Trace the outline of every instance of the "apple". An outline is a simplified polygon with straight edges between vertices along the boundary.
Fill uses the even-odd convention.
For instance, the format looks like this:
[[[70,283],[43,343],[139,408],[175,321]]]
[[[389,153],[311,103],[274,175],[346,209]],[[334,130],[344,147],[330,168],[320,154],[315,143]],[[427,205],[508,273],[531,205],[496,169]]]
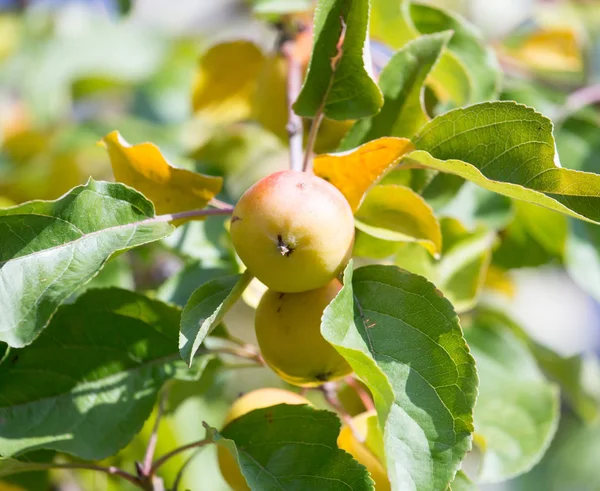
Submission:
[[[363,441],[359,441],[349,426],[345,425],[342,428],[338,437],[338,447],[350,453],[355,459],[366,467],[375,483],[375,491],[391,491],[391,486],[384,466],[377,456],[372,446],[376,440],[381,438],[381,434],[375,435],[369,435],[369,421],[377,418],[376,411],[368,411],[355,416],[352,420],[352,425],[355,430]]]
[[[241,260],[255,277],[271,289],[280,292],[301,292],[322,287],[341,272],[351,256],[354,238],[354,221],[351,207],[341,192],[327,181],[308,173],[295,171],[281,171],[270,175],[256,183],[245,192],[236,205],[232,215],[230,231],[234,247]]]
[[[335,278],[322,288],[299,293],[287,293],[268,290],[263,296],[256,311],[255,320],[256,335],[264,360],[282,379],[291,384],[301,386],[317,386],[329,381],[338,379],[351,373],[352,369],[343,357],[321,335],[320,328],[323,311],[340,290],[343,285]]]

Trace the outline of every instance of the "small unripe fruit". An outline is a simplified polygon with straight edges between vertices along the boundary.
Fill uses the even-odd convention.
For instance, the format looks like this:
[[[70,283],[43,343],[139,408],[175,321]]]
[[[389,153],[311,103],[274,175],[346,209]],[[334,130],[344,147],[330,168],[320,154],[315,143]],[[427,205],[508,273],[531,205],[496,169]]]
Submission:
[[[368,411],[357,416],[352,419],[353,428],[363,441],[358,441],[351,429],[345,425],[341,429],[338,439],[338,447],[350,453],[355,459],[366,467],[375,483],[375,491],[391,491],[390,482],[384,467],[376,455],[369,447],[369,438],[367,438],[368,430],[368,419],[376,415],[375,411]]]
[[[252,274],[268,287],[278,292],[300,292],[319,288],[325,285],[341,271],[350,258],[354,237],[354,221],[351,207],[339,190],[325,180],[305,172],[281,171],[270,175],[250,187],[239,200],[233,212],[230,231],[236,252]]]
[[[320,330],[321,318],[324,310],[341,288],[341,283],[336,279],[329,282],[325,287],[300,293],[284,293],[268,290],[263,296],[256,311],[255,322],[256,335],[264,360],[282,379],[294,385],[303,386],[318,386],[328,381],[338,379],[351,373],[352,369],[341,355],[322,336]]]
[[[225,419],[224,426],[236,419],[253,410],[280,404],[288,404],[292,405],[303,404],[311,404],[308,400],[298,394],[278,388],[262,388],[248,393],[237,399],[232,405]],[[233,455],[225,448],[219,445],[217,448],[218,462],[222,475],[225,480],[234,491],[251,491],[245,480]]]

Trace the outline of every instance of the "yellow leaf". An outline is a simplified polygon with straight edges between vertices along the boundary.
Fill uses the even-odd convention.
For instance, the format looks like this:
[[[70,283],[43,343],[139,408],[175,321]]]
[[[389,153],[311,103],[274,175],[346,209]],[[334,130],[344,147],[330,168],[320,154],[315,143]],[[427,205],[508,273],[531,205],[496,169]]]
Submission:
[[[375,186],[366,196],[356,214],[356,227],[361,230],[377,238],[390,241],[417,242],[427,249],[431,254],[437,256],[441,252],[442,244],[442,237],[440,225],[431,208],[422,197],[408,187],[393,184]]]
[[[257,79],[256,89],[252,101],[252,112],[251,117],[258,122],[266,129],[277,135],[281,139],[287,142],[288,136],[287,124],[288,120],[287,97],[287,63],[284,57],[278,54],[274,54],[269,56],[265,59]]]
[[[265,58],[260,49],[250,41],[237,41],[218,44],[212,47],[200,57],[198,71],[193,85],[192,100],[194,112],[200,112],[211,119],[218,122],[229,122],[242,120],[250,117],[258,78],[263,66]]]
[[[582,49],[579,42],[577,33],[569,27],[548,27],[530,34],[519,47],[512,51],[512,55],[519,60],[537,69],[559,72],[579,72],[583,69]]]
[[[392,167],[403,155],[413,150],[413,145],[409,140],[404,138],[385,137],[364,144],[350,151],[334,154],[326,154],[317,156],[314,161],[314,174],[330,182],[344,194],[354,211],[358,209],[363,198],[368,189],[380,179],[386,171]]]
[[[170,165],[155,145],[151,143],[146,143],[130,146],[116,130],[101,139],[109,154],[115,179],[138,190],[154,203],[157,214],[168,214],[204,208],[212,198],[220,191],[222,184],[222,178],[207,176],[183,169],[176,168]]]
[[[507,271],[493,264],[490,263],[484,283],[484,288],[495,291],[503,294],[510,298],[514,298],[516,291],[515,285]]]

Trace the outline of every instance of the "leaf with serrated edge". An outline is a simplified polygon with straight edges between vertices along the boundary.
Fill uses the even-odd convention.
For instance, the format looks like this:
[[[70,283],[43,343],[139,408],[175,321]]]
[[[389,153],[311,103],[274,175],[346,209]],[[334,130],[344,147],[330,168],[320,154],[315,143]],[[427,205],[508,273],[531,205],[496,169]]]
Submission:
[[[475,409],[475,430],[485,443],[479,479],[483,482],[499,482],[523,473],[536,464],[545,452],[557,428],[559,416],[559,393],[556,386],[552,384],[543,376],[526,344],[494,318],[476,316],[466,334],[467,340],[475,358],[481,382],[480,391]]]
[[[316,175],[326,180],[339,189],[351,205],[353,212],[357,210],[365,194],[371,186],[375,184],[383,175],[388,170],[397,163],[403,155],[409,152],[414,148],[411,142],[404,138],[385,137],[365,144],[346,152],[318,155],[314,160],[313,168]]]
[[[337,446],[337,439],[340,429],[340,421],[334,413],[327,411],[314,409],[307,405],[293,405],[281,404],[252,411],[232,421],[220,433],[207,426],[207,437],[224,446],[234,455],[246,480],[253,491],[273,491],[307,489],[326,489],[330,491],[373,491],[373,483],[365,467]]]
[[[199,287],[192,295],[188,301],[182,313],[181,320],[181,327],[179,341],[179,348],[182,358],[191,366],[195,355],[201,344],[210,332],[223,318],[226,313],[241,295],[252,279],[252,275],[246,270],[243,275],[227,276],[210,281]]]
[[[28,347],[10,352],[0,365],[0,384],[2,391],[0,402],[0,455],[7,457],[40,448],[56,449],[92,461],[112,455],[130,441],[151,413],[158,391],[164,382],[171,378],[193,378],[197,376],[196,370],[190,371],[180,359],[177,347],[180,313],[179,309],[130,291],[117,289],[89,290],[73,304],[64,306],[59,310],[46,330]]]
[[[355,119],[370,116],[378,112],[383,103],[383,95],[367,70],[363,55],[370,53],[367,41],[369,10],[369,0],[319,0],[315,9],[313,50],[303,86],[293,108],[298,115],[306,117],[313,117],[322,112],[327,118],[339,120]]]
[[[494,102],[479,104],[451,111],[435,118],[426,125],[415,139],[416,151],[409,154],[403,159],[403,163],[416,164],[465,178],[487,189],[509,197],[534,203],[562,213],[594,223],[600,223],[600,175],[557,167],[555,163],[556,156],[551,121],[530,108],[513,102]]]
[[[22,347],[32,342],[46,326],[60,304],[97,274],[114,253],[160,239],[172,232],[173,227],[164,221],[154,220],[154,209],[151,203],[136,191],[124,185],[90,180],[86,185],[78,186],[56,201],[33,201],[15,207],[0,210],[0,313],[0,339],[13,347]]]
[[[158,148],[153,143],[143,143],[131,146],[116,130],[103,137],[102,142],[108,151],[115,180],[126,184],[138,190],[154,203],[156,210],[158,214],[170,214],[204,208],[213,197],[220,192],[222,185],[222,178],[203,175],[189,170],[173,167],[163,156]],[[177,220],[178,225],[190,219],[204,219],[203,215]]]
[[[425,80],[451,36],[452,33],[445,33],[422,36],[410,42],[394,54],[381,73],[379,80],[379,84],[384,97],[384,105],[378,114],[370,118],[364,118],[356,122],[345,137],[340,146],[340,150],[346,150],[383,136],[412,137],[429,118],[423,106],[423,92]]]
[[[471,446],[472,413],[477,391],[477,378],[474,361],[469,352],[456,315],[451,305],[434,286],[423,278],[391,266],[368,266],[355,270],[353,280],[351,265],[344,272],[344,286],[338,295],[325,310],[321,327],[322,334],[347,360],[372,393],[384,431],[384,437],[388,472],[394,489],[415,490],[445,489],[453,478],[460,463]]]
[[[440,225],[432,210],[422,197],[409,188],[404,186],[391,184],[375,186],[367,195],[355,215],[357,228],[377,238],[386,240],[416,242],[422,245],[434,256],[438,256],[442,247],[442,238]]]
[[[461,470],[459,470],[456,475],[454,479],[450,485],[447,491],[477,491],[477,485]]]

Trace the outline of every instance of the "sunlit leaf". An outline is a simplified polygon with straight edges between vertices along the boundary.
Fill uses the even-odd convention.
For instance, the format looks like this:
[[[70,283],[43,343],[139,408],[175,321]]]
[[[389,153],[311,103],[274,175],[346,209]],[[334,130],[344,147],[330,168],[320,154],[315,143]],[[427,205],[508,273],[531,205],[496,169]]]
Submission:
[[[396,241],[413,241],[422,245],[433,255],[440,255],[442,244],[442,237],[439,223],[428,204],[416,193],[407,187],[396,185],[378,185],[369,191],[355,215],[357,228],[380,239]]]
[[[475,358],[481,383],[475,411],[475,430],[486,444],[482,449],[483,459],[480,471],[480,480],[484,482],[498,482],[525,472],[538,462],[547,448],[555,433],[559,416],[559,393],[556,386],[546,380],[525,344],[507,328],[492,318],[476,315],[465,335]]]
[[[73,304],[61,307],[48,327],[33,344],[23,349],[11,351],[0,365],[0,383],[2,387],[2,400],[0,404],[0,455],[11,456],[37,448],[50,448],[69,453],[85,459],[100,459],[113,454],[127,443],[140,429],[152,410],[157,392],[165,381],[174,377],[192,378],[198,375],[195,370],[190,371],[180,359],[177,347],[180,316],[180,310],[136,293],[117,289],[90,290]]]
[[[364,118],[357,122],[343,140],[340,150],[346,150],[383,136],[412,137],[429,118],[423,106],[423,92],[425,79],[438,59],[444,47],[452,34],[447,32],[433,35],[422,36],[408,43],[395,53],[381,73],[379,80],[379,85],[384,97],[384,105],[378,114],[370,118]]]
[[[463,18],[437,6],[411,2],[407,0],[373,0],[373,13],[371,22],[372,34],[375,39],[379,39],[396,49],[403,47],[406,43],[422,34],[430,34],[453,30],[454,33],[438,64],[434,67],[427,82],[441,101],[451,100],[457,105],[463,105],[470,102],[477,102],[495,98],[499,89],[500,77],[501,73],[494,52],[486,46],[482,36]]]
[[[476,303],[483,288],[487,271],[491,256],[491,252],[494,236],[484,227],[479,227],[471,231],[466,229],[459,221],[449,218],[440,219],[442,234],[443,251],[440,261],[435,261],[425,253],[423,249],[412,244],[406,244],[396,250],[393,263],[411,272],[424,276],[436,285],[452,303],[457,312],[465,312],[472,308]]]
[[[368,52],[367,36],[369,12],[369,0],[319,0],[315,10],[313,50],[303,87],[293,107],[295,112],[301,116],[312,117],[321,112],[327,117],[338,120],[354,119],[370,116],[378,112],[383,103],[383,96],[370,74],[370,67],[365,65],[369,62],[362,57]]]
[[[558,167],[555,163],[556,156],[551,121],[530,108],[510,102],[495,102],[474,105],[467,108],[454,110],[433,119],[422,129],[415,142],[418,151],[409,154],[403,161],[453,174],[472,181],[489,190],[514,198],[531,202],[568,215],[595,223],[600,222],[600,176]]]
[[[366,192],[388,170],[397,163],[401,156],[409,152],[414,148],[410,141],[404,138],[381,138],[375,141],[367,143],[355,149],[346,152],[320,155],[314,159],[314,171],[316,175],[330,182],[342,192],[350,204],[353,210],[357,210]]]
[[[250,117],[252,110],[252,101],[256,88],[256,83],[263,66],[265,57],[260,49],[253,43],[249,41],[233,41],[214,45],[201,56],[193,88],[192,99],[193,110],[214,121],[227,122],[242,120]]]
[[[190,366],[201,344],[207,336],[223,318],[225,314],[238,299],[252,278],[248,271],[242,275],[228,276],[212,280],[199,287],[192,295],[188,301],[182,313],[179,343],[179,349],[182,357]]]
[[[423,278],[391,266],[378,266],[359,267],[352,276],[351,265],[345,270],[343,289],[325,310],[321,328],[322,334],[345,357],[373,395],[384,434],[387,468],[393,489],[410,489],[417,490],[446,489],[471,445],[472,413],[477,391],[477,375],[456,315],[451,305],[434,286]]]
[[[234,455],[249,486],[254,491],[290,491],[302,489],[326,489],[332,491],[373,491],[373,484],[365,467],[357,462],[347,453],[337,448],[337,439],[340,429],[340,421],[334,413],[314,409],[307,405],[294,405],[281,404],[252,411],[232,421],[220,433],[211,427],[207,428],[207,436],[226,448]]]
[[[109,154],[115,179],[132,187],[141,192],[154,203],[157,214],[168,214],[204,208],[207,204],[220,190],[222,186],[222,178],[207,176],[183,169],[177,168],[170,165],[156,146],[150,143],[144,143],[131,146],[122,137],[118,132],[114,131],[104,137],[102,141],[106,147]],[[182,219],[177,222],[182,224]]]
[[[60,304],[95,276],[114,253],[163,238],[174,229],[165,221],[153,220],[154,210],[152,203],[134,190],[123,185],[90,180],[86,185],[77,187],[56,201],[35,201],[0,210],[0,298],[0,339],[15,347],[21,347],[30,343],[45,327]]]

